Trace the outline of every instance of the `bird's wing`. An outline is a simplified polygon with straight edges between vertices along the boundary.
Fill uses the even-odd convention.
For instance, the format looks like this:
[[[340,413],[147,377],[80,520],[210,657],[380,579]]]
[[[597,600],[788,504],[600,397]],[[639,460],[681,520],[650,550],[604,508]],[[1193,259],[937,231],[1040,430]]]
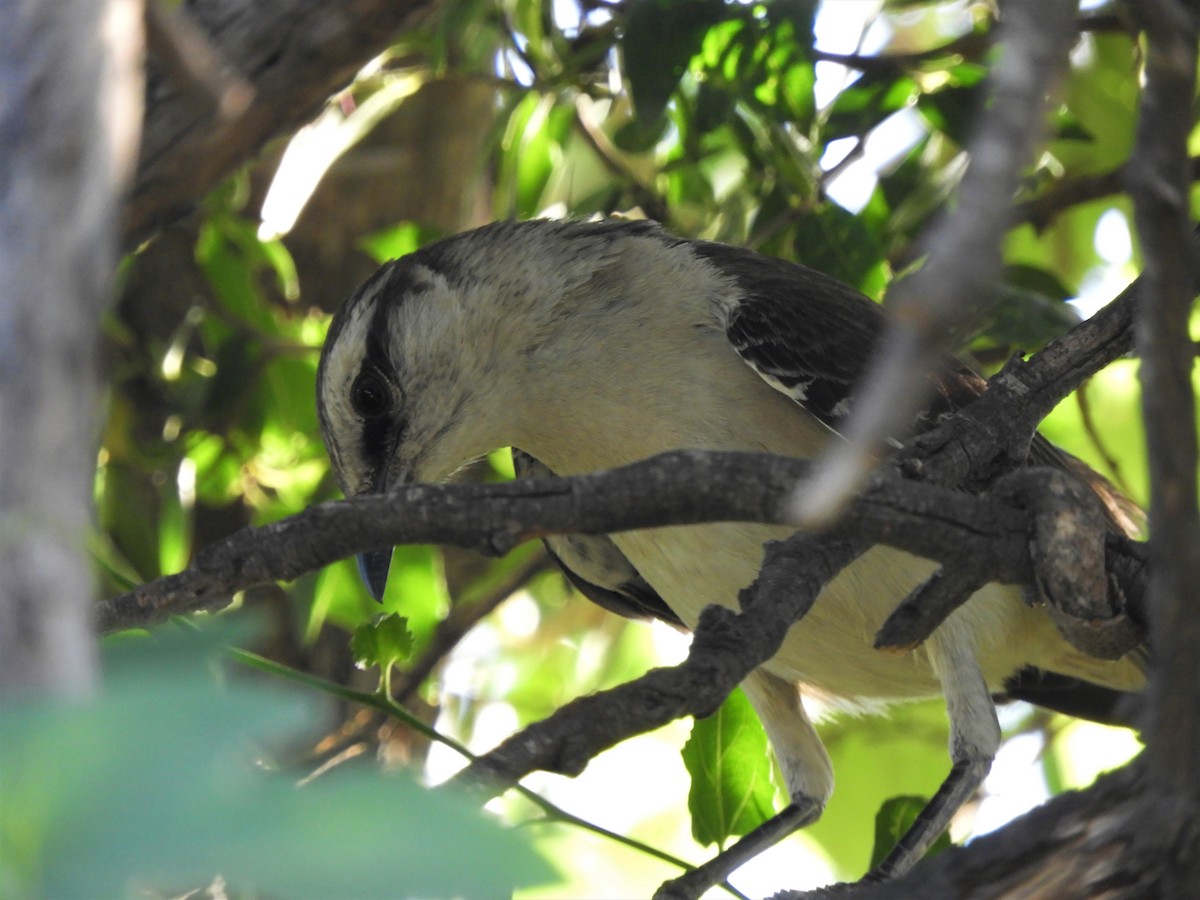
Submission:
[[[742,298],[728,312],[725,331],[734,351],[772,387],[786,394],[835,433],[854,403],[854,391],[887,325],[883,309],[851,288],[819,272],[722,244],[698,243],[696,251],[737,283]],[[1104,505],[1115,531],[1134,537],[1144,529],[1144,513],[1099,473],[1036,433],[1028,450],[1027,464],[1066,470],[1089,485]],[[926,431],[971,402],[987,389],[986,379],[948,353],[929,377],[929,400],[914,422],[914,432]]]
[[[811,415],[836,432],[853,405],[855,389],[886,327],[884,310],[852,288],[814,270],[725,245],[699,243],[696,252],[737,283],[741,299],[728,312],[725,324],[727,337],[736,353],[773,388],[792,398]],[[930,401],[916,424],[918,431],[931,426],[979,395],[987,385],[983,378],[950,356],[930,378]]]
[[[851,288],[819,272],[724,245],[698,243],[696,251],[737,283],[741,297],[727,312],[726,333],[733,350],[772,387],[779,390],[836,433],[854,403],[854,391],[887,325],[883,309]],[[1007,698],[1023,700],[1101,722],[1121,722],[1120,693],[1066,676],[1027,667],[1005,684]],[[1101,475],[1036,433],[1029,449],[1027,464],[1065,469],[1086,482],[1104,504],[1114,531],[1134,534],[1141,512]],[[986,391],[986,380],[949,354],[930,376],[930,400],[913,427],[918,432],[932,427]]]
[[[1020,700],[1051,710],[1102,724],[1137,727],[1137,705],[1130,702],[1131,694],[1087,682],[1080,679],[1027,666],[1013,674],[1004,683],[1005,692],[996,698],[1000,702]]]
[[[603,608],[628,618],[661,620],[677,627],[683,627],[682,621],[644,579],[611,539],[604,535],[571,534],[545,537],[544,543],[569,580],[583,595]],[[555,474],[549,468],[526,452],[513,448],[514,467],[518,478],[551,477]]]

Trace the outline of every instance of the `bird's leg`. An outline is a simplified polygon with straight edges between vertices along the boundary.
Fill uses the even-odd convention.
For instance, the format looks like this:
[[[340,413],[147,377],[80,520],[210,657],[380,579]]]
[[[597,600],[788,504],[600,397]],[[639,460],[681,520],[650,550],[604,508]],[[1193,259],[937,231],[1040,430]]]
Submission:
[[[1000,742],[1000,730],[994,704],[972,651],[970,643],[955,634],[951,622],[933,634],[926,645],[942,685],[950,723],[950,748],[952,768],[945,781],[887,857],[866,878],[875,881],[885,880],[905,873],[919,860],[946,829],[955,813],[965,804],[979,787],[989,771]]]
[[[708,888],[723,881],[736,869],[785,837],[818,819],[833,788],[832,768],[828,755],[802,705],[797,685],[758,669],[743,682],[742,687],[763,725],[780,765],[791,801],[788,806],[703,865],[663,884],[654,895],[656,900],[690,900],[699,896]]]
[[[804,804],[792,803],[708,861],[678,877],[663,883],[653,895],[653,900],[695,900],[709,888],[726,880],[732,872],[797,830],[815,821],[820,816],[821,808],[810,799]]]

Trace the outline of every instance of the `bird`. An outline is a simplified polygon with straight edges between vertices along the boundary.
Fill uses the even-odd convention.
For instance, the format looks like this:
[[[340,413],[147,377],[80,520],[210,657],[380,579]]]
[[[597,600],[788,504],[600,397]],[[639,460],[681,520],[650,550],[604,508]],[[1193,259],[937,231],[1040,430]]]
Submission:
[[[727,244],[676,237],[652,221],[607,218],[593,221],[544,219],[497,222],[447,238],[383,265],[343,304],[331,322],[316,376],[319,421],[335,474],[346,497],[380,494],[414,482],[442,482],[493,449],[512,447],[518,475],[574,475],[617,467],[672,450],[755,451],[811,460],[841,438],[839,429],[854,406],[855,388],[887,326],[886,310],[854,289],[813,269]],[[902,655],[874,649],[874,635],[901,600],[935,571],[937,564],[879,544],[866,552],[828,583],[805,616],[791,627],[778,653],[741,684],[775,751],[797,825],[817,820],[833,789],[832,765],[805,705],[805,698],[835,709],[874,712],[903,701],[942,696],[947,704],[952,767],[935,808],[875,871],[880,878],[910,869],[984,778],[1000,743],[994,695],[1023,696],[1070,708],[1075,688],[1086,703],[1138,691],[1145,685],[1146,660],[1136,652],[1113,661],[1089,657],[1064,640],[1045,610],[1027,602],[1019,586],[990,584],[977,591],[915,650]],[[611,610],[693,629],[710,603],[736,608],[737,593],[756,579],[765,542],[789,536],[782,526],[729,522],[546,538],[547,547],[582,593]],[[980,394],[985,382],[967,366],[951,357],[930,376],[932,401],[923,414],[927,426]],[[390,549],[360,555],[362,576],[377,599],[385,588]],[[1055,464],[1056,450],[1037,437],[1033,456]]]

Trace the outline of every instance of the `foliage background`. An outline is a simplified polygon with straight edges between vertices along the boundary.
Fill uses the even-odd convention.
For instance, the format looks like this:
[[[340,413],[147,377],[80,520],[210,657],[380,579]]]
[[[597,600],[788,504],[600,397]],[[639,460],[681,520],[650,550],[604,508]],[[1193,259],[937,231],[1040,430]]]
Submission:
[[[375,266],[439,236],[499,218],[621,213],[653,217],[675,233],[745,245],[826,271],[882,300],[891,281],[914,264],[914,239],[948,202],[966,164],[962,149],[982,102],[996,9],[985,1],[919,2],[652,0],[629,4],[564,0],[460,0],[443,4],[366,69],[299,134],[276,145],[124,264],[120,298],[106,322],[110,409],[98,456],[96,558],[104,597],[185,566],[197,549],[243,525],[270,522],[337,495],[319,435],[312,395],[317,359],[330,314]],[[678,658],[684,638],[660,627],[621,621],[576,598],[532,547],[495,562],[457,551],[412,547],[399,549],[383,610],[404,615],[413,643],[392,685],[411,714],[479,751],[577,695],[634,677],[656,661]],[[1117,193],[1080,197],[1070,189],[1117,170],[1131,150],[1140,61],[1138,43],[1115,7],[1084,10],[1070,74],[1043,153],[1027,174],[1020,224],[1008,234],[1003,306],[965,348],[985,371],[1043,344],[1130,280],[1139,266],[1129,239],[1130,203]],[[861,875],[872,852],[876,811],[889,796],[931,794],[947,770],[945,717],[936,703],[900,708],[887,719],[833,719],[822,726],[839,784],[822,822],[741,872],[734,883],[751,894]],[[694,843],[687,814],[689,779],[678,755],[691,724],[680,723],[605,753],[577,783],[545,775],[529,784],[584,819],[697,862],[711,852]],[[263,623],[254,649],[292,669],[370,692],[379,673],[356,669],[349,634],[378,613],[347,561],[291,584],[247,593],[237,601]],[[1080,785],[1133,750],[1131,737],[1016,706],[1002,713],[1013,740],[997,768],[1016,767],[1017,778],[959,822],[958,838],[998,823],[1042,791]],[[342,700],[312,707],[277,757],[293,772],[372,756],[440,779],[458,757],[379,712]],[[1121,362],[1065,402],[1044,425],[1048,436],[1112,477],[1137,500],[1146,492],[1134,362]],[[567,823],[519,832],[559,868],[558,881],[531,867],[524,896],[639,896],[675,871],[670,864]],[[526,821],[541,814],[519,797],[493,804],[506,821]],[[28,850],[29,871],[56,872],[49,838]],[[500,453],[471,470],[475,478],[507,477],[509,464]],[[469,622],[481,621],[448,653],[444,621]],[[99,800],[75,814],[97,820],[110,810]],[[529,572],[524,588],[482,617]],[[161,747],[159,769],[171,772],[172,753]],[[405,667],[433,676],[406,679]]]

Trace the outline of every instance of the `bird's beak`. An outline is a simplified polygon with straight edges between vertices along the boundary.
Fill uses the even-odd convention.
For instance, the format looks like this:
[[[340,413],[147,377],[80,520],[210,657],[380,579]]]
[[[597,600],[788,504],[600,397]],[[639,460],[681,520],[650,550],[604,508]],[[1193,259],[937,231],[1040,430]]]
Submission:
[[[387,582],[394,547],[388,547],[361,553],[357,556],[357,563],[360,576],[372,597],[378,602],[382,602]],[[387,492],[391,483],[406,483],[411,479],[406,468],[391,478],[386,466],[375,479],[370,492],[376,494],[383,494]]]
[[[357,555],[357,562],[359,573],[370,594],[377,602],[381,602],[386,588],[393,548],[369,551]]]

